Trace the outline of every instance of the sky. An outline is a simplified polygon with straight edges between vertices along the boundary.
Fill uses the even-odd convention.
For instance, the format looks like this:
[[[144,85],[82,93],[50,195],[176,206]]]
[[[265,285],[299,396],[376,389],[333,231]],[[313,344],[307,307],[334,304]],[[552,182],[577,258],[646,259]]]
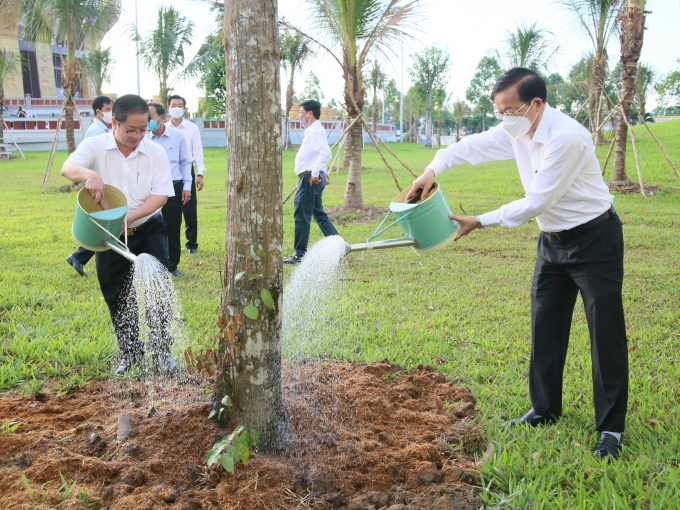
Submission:
[[[463,98],[480,59],[498,47],[517,22],[525,21],[528,25],[538,20],[539,27],[552,32],[560,45],[560,52],[550,70],[566,76],[571,68],[589,49],[588,40],[574,28],[568,15],[551,0],[476,0],[472,1],[452,0],[424,0],[421,4],[421,20],[412,42],[405,46],[403,60],[401,55],[393,55],[384,63],[387,74],[401,86],[403,65],[403,85],[405,94],[412,84],[410,77],[411,54],[433,44],[449,49],[452,63],[447,90],[455,97]],[[677,35],[677,21],[680,17],[680,0],[648,0],[646,9],[653,12],[648,15],[641,61],[651,66],[661,76],[680,67],[680,39]],[[127,27],[135,20],[135,0],[122,0],[123,13],[118,23],[103,39],[102,48],[111,47],[115,63],[110,83],[103,85],[103,93],[114,92],[118,94],[137,93],[137,79],[134,44],[126,33]],[[201,0],[137,0],[139,33],[143,36],[155,25],[159,5],[172,5],[184,15],[192,19],[196,26],[193,46],[189,49],[187,61],[195,55],[206,35],[212,31],[214,22],[209,3]],[[305,78],[312,71],[319,77],[325,103],[333,98],[340,103],[342,91],[342,77],[339,64],[323,50],[319,49],[298,74],[295,83],[296,93],[303,91]],[[279,0],[279,14],[295,25],[313,31],[305,2],[301,0]],[[199,98],[205,95],[196,85],[196,81],[176,81],[172,85],[177,93],[186,97],[190,111],[196,109]],[[158,80],[140,61],[140,87],[142,97],[149,98],[158,94]],[[620,49],[618,37],[613,37],[609,46],[610,62],[617,61]],[[282,68],[281,80],[283,96],[287,80],[285,72]],[[648,106],[654,109],[656,102],[652,94]]]

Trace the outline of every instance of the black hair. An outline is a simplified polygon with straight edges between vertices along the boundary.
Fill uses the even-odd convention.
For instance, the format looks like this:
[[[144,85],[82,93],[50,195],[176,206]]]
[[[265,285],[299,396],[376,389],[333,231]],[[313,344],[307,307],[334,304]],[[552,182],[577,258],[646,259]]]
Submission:
[[[183,107],[186,107],[186,101],[182,96],[176,95],[172,95],[167,98],[167,104],[169,105],[172,100],[175,99],[179,99],[182,101],[183,105]]]
[[[101,111],[102,107],[105,105],[111,104],[113,103],[112,99],[107,96],[104,95],[100,95],[95,98],[92,103],[92,109],[96,116],[97,110]]]
[[[491,95],[491,99],[494,100],[497,93],[508,89],[516,85],[520,100],[524,102],[529,102],[535,98],[539,98],[546,102],[547,100],[547,91],[545,81],[538,73],[533,70],[525,68],[518,67],[509,70],[502,74],[494,86]]]
[[[303,107],[308,113],[310,110],[317,121],[320,117],[321,105],[317,100],[308,99],[300,103],[300,107]]]
[[[149,109],[145,100],[139,96],[134,94],[127,94],[118,98],[113,105],[113,117],[120,123],[125,122],[129,114],[146,114],[149,122],[151,118]]]
[[[155,108],[157,115],[165,115],[166,111],[164,107],[161,104],[153,102],[151,102],[147,104],[149,105],[147,106],[152,106]]]

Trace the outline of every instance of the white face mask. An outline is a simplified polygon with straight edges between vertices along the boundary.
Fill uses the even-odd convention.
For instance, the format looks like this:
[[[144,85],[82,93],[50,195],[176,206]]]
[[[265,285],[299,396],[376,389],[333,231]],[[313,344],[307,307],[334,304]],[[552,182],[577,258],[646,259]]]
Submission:
[[[310,123],[307,119],[306,121],[307,114],[305,114],[305,119],[302,119],[301,121],[301,125],[305,130],[308,126],[309,128]],[[306,112],[309,113],[311,112]]]
[[[102,119],[105,124],[111,124],[112,122],[112,113],[111,111],[105,112],[100,111],[102,115],[103,119]]]
[[[520,116],[518,117],[511,114],[502,116],[502,127],[511,137],[515,139],[528,133],[538,116],[538,111],[533,121],[530,121],[526,116],[534,101],[532,100],[524,116]]]
[[[183,117],[184,113],[184,109],[179,107],[172,107],[174,108],[170,108],[170,114],[173,119],[179,119]]]

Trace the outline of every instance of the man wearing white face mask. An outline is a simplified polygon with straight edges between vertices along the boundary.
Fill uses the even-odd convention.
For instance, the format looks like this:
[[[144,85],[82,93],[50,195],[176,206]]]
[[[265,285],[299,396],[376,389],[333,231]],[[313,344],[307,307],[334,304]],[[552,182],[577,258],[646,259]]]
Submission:
[[[92,107],[95,119],[86,132],[85,138],[102,135],[109,132],[112,124],[112,117],[113,101],[107,96],[102,95],[95,98],[92,103]],[[96,253],[81,247],[77,251],[70,255],[66,260],[81,276],[88,276],[84,271],[84,267]]]
[[[523,416],[506,422],[509,426],[553,423],[562,415],[562,380],[575,301],[581,292],[590,333],[596,427],[601,434],[594,453],[598,459],[617,459],[621,450],[620,440],[625,424],[628,390],[628,353],[622,297],[623,263],[623,237],[621,223],[612,205],[614,199],[603,180],[591,134],[575,120],[548,105],[546,87],[542,78],[532,70],[516,67],[503,74],[494,87],[491,98],[495,103],[501,124],[481,134],[473,135],[437,153],[434,160],[414,183],[409,196],[421,189],[425,196],[438,175],[454,166],[515,158],[526,196],[477,217],[450,216],[460,224],[456,240],[478,228],[500,226],[513,228],[535,218],[542,231],[538,238],[537,257],[531,293],[532,343],[529,380],[532,409]]]

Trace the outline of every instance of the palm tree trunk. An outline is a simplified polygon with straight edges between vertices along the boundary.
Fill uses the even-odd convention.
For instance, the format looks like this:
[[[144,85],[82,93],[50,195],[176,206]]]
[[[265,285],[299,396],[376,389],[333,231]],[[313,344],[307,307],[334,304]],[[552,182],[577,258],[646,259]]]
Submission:
[[[349,160],[349,168],[348,179],[343,203],[343,207],[358,208],[363,207],[362,185],[361,180],[362,172],[361,168],[362,150],[362,140],[363,134],[362,123],[358,120],[350,129],[348,135],[348,142],[345,146],[345,161]],[[352,118],[348,118],[351,123]]]
[[[607,60],[603,49],[598,51],[594,60],[593,77],[593,86],[594,92],[591,96],[589,106],[590,117],[592,125],[591,129],[596,129],[600,126],[601,118],[601,112],[600,103],[605,80],[605,72]],[[596,135],[596,145],[605,145],[607,142],[603,134],[602,129],[598,129]]]
[[[290,117],[290,112],[293,104],[294,82],[294,77],[295,67],[294,64],[291,68],[291,74],[286,93],[286,100],[285,123],[285,150],[289,151],[292,149],[292,145],[290,137],[290,127],[289,123]]]
[[[631,103],[634,97],[635,77],[643,41],[645,18],[644,7],[639,0],[629,0],[628,6],[624,7],[622,15],[620,40],[621,44],[621,76],[622,80],[621,107],[626,118],[630,118]],[[611,185],[618,186],[634,184],[627,176],[625,165],[627,134],[627,124],[621,119],[617,126],[617,134],[613,174]]]
[[[63,86],[66,103],[64,110],[67,147],[68,154],[73,153],[76,149],[74,134],[73,108],[75,107],[75,102],[74,98],[76,93],[76,62],[63,62]]]
[[[227,162],[226,247],[221,312],[220,359],[227,355],[228,361],[220,367],[212,394],[214,406],[219,407],[223,397],[228,395],[233,403],[224,410],[220,419],[222,423],[231,422],[259,432],[262,438],[261,447],[270,451],[280,444],[285,427],[281,387],[281,364],[280,335],[281,323],[283,239],[282,223],[282,166],[280,110],[271,106],[280,104],[279,59],[277,0],[266,2],[259,0],[235,0],[225,3],[224,22],[225,44],[226,114]],[[259,301],[264,289],[270,292],[276,307],[272,310]],[[245,316],[244,308],[254,302],[259,314],[255,320]],[[242,271],[263,275],[254,281],[243,278],[235,281],[235,275]],[[266,255],[260,258],[254,253],[262,248]]]

